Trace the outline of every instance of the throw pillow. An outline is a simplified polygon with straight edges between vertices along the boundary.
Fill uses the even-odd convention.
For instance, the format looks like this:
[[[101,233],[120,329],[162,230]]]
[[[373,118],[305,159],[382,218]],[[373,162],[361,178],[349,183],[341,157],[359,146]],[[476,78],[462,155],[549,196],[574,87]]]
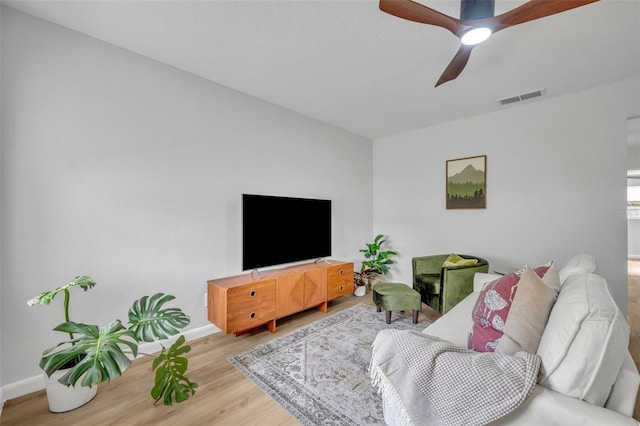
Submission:
[[[555,264],[556,263],[552,263],[548,270],[543,274],[542,280],[548,285],[555,290],[556,294],[560,292],[561,287],[562,287],[560,279],[559,272]]]
[[[468,348],[480,352],[493,352],[504,332],[504,327],[513,301],[515,296],[523,269],[507,274],[498,279],[485,284],[478,297],[472,313],[473,324],[468,343]],[[551,262],[533,269],[539,277],[543,276],[550,267]]]
[[[571,275],[579,274],[590,273],[595,271],[596,267],[595,260],[594,256],[589,254],[583,253],[574,256],[565,264],[559,272],[561,286]]]
[[[538,276],[534,270],[526,266],[517,286],[517,293],[513,300],[504,328],[504,332],[494,351],[514,355],[522,350],[532,354],[536,353],[551,311],[557,297],[557,291],[543,279],[550,276],[556,275],[550,279],[556,279],[558,274],[553,266],[547,271],[542,279]],[[557,281],[559,287],[559,279]]]
[[[445,260],[443,264],[444,267],[448,267],[463,266],[473,265],[478,263],[478,259],[466,259],[456,254],[450,254]]]
[[[630,331],[627,321],[610,294],[607,282],[599,275],[583,273],[570,276],[563,284],[562,289],[552,310],[537,351],[541,363],[539,384],[562,394],[602,406],[606,403],[621,366],[627,356]]]

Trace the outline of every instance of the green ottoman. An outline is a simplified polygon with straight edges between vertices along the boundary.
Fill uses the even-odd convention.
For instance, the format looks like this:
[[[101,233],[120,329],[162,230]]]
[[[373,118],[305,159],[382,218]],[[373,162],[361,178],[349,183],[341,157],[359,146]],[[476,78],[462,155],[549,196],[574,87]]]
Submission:
[[[373,300],[379,313],[384,309],[386,313],[386,323],[390,324],[392,311],[402,311],[413,310],[413,323],[416,324],[418,320],[418,315],[421,310],[422,304],[420,294],[409,286],[399,283],[380,283],[373,286]]]

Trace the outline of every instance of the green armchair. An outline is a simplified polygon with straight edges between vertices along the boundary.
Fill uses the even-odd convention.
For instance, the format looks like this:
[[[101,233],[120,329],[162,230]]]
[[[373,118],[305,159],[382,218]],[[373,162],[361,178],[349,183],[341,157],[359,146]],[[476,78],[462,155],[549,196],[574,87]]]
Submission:
[[[443,314],[449,310],[473,291],[473,278],[476,272],[488,272],[489,264],[487,260],[474,256],[458,255],[465,259],[478,259],[477,263],[472,265],[448,267],[442,266],[449,254],[418,257],[412,258],[413,280],[413,288],[420,293],[422,302]]]

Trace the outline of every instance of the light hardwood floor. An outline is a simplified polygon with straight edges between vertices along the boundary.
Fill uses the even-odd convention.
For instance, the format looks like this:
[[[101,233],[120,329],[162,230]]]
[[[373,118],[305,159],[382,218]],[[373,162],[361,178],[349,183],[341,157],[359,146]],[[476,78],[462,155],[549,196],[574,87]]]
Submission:
[[[191,341],[189,377],[199,384],[196,394],[189,401],[169,407],[161,405],[153,406],[149,392],[153,379],[150,369],[151,357],[139,358],[123,376],[110,383],[100,385],[97,396],[88,404],[71,412],[54,414],[48,411],[46,397],[43,391],[6,401],[0,419],[0,425],[114,425],[118,424],[139,425],[293,425],[300,424],[290,414],[226,361],[227,357],[289,332],[319,319],[326,314],[313,310],[309,310],[278,321],[275,335],[263,329],[238,337],[219,333]],[[629,320],[632,331],[630,346],[634,359],[640,370],[640,271],[637,276],[629,275]],[[359,303],[373,304],[369,291],[365,297],[346,296],[330,303],[329,314]],[[424,305],[419,319],[431,322],[439,317],[438,313]],[[629,262],[630,271],[640,270],[640,260]],[[640,419],[640,398],[638,398],[634,418]]]
[[[125,374],[111,383],[101,384],[96,397],[88,404],[70,412],[53,414],[49,412],[44,390],[5,402],[0,421],[1,425],[113,425],[117,424],[140,425],[299,425],[298,421],[270,397],[227,362],[225,358],[320,319],[326,314],[313,310],[308,310],[277,322],[277,334],[272,334],[263,328],[239,337],[218,333],[191,341],[192,350],[189,354],[189,377],[199,385],[195,395],[185,402],[168,407],[162,405],[154,406],[149,393],[154,379],[150,371],[151,357],[138,358]],[[373,304],[370,291],[363,297],[347,295],[330,303],[329,314],[359,303]],[[439,314],[425,306],[419,318],[432,323]]]

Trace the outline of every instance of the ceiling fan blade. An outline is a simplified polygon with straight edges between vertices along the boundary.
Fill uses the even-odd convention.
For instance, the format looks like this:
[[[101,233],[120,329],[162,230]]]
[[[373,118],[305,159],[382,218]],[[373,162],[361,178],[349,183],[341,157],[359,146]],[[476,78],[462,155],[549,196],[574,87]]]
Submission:
[[[456,79],[460,74],[466,65],[469,59],[472,50],[475,45],[466,45],[462,44],[452,60],[446,68],[438,81],[435,86],[436,87],[446,82]]]
[[[493,21],[496,25],[493,32],[512,26],[560,13],[595,2],[600,0],[531,0],[516,8],[497,16],[486,19]]]
[[[416,22],[438,26],[447,29],[457,36],[466,28],[459,19],[451,17],[414,1],[410,0],[380,0],[379,5],[380,10],[400,18]]]

